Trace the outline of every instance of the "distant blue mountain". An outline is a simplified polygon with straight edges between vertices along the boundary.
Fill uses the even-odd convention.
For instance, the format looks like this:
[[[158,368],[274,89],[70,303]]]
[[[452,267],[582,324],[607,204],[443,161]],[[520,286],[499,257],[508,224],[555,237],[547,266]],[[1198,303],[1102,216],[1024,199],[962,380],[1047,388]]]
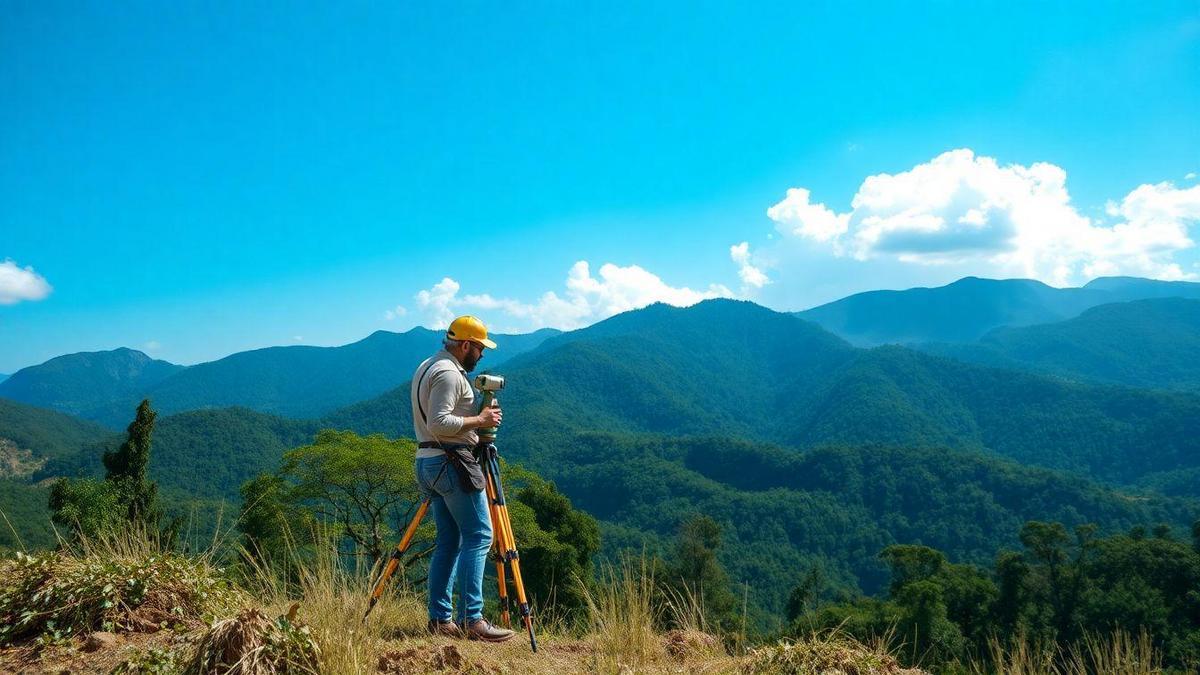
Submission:
[[[8,379],[9,375],[7,374],[0,373],[0,382],[2,382],[7,379]]]
[[[124,349],[66,355],[22,370],[0,383],[0,397],[62,411],[118,429],[128,424],[140,399],[149,397],[158,411],[169,414],[188,410],[235,406],[291,417],[316,417],[334,409],[378,395],[408,380],[419,362],[438,348],[443,332],[418,327],[404,333],[378,331],[358,342],[338,347],[286,346],[240,352],[218,360],[189,367],[152,359],[140,351]],[[559,331],[545,329],[525,335],[494,335],[500,348],[488,352],[483,363],[493,366],[534,347]]]
[[[1003,327],[992,330],[975,343],[930,343],[919,345],[920,350],[979,364],[1052,374],[1075,380],[1112,383],[1140,387],[1200,391],[1200,300],[1171,297],[1149,299],[1100,305],[1066,321],[1022,327]]]
[[[24,368],[0,383],[0,397],[55,410],[95,421],[103,421],[119,403],[124,410],[123,416],[131,419],[134,408],[122,405],[135,400],[141,392],[147,391],[167,377],[182,370],[183,366],[152,358],[137,350],[121,348],[110,351],[84,352],[56,357],[40,365]]]
[[[1077,316],[1087,309],[1103,304],[1152,298],[1173,297],[1200,299],[1200,283],[1160,281],[1128,277],[1099,278],[1080,288],[1054,288],[1038,281],[1020,279],[996,280],[968,277],[942,287],[861,293],[795,314],[818,324],[858,346],[936,342],[953,343],[972,342],[999,326],[1024,326],[1062,321]]]

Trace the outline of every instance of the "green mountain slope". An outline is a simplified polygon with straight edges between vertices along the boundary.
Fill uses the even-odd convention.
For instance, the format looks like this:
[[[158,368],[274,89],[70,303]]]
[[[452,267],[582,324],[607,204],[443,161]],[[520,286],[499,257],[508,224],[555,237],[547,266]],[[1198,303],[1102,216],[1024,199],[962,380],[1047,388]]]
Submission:
[[[1165,522],[1182,532],[1200,513],[1200,502],[1134,495],[1104,488],[1082,479],[971,452],[938,448],[824,447],[802,453],[733,439],[640,437],[599,433],[582,433],[540,450],[526,463],[555,482],[576,504],[606,522],[610,531],[626,535],[614,543],[637,546],[638,533],[652,543],[670,537],[691,514],[708,514],[726,527],[724,559],[735,581],[749,583],[751,598],[770,611],[781,614],[787,594],[811,565],[820,565],[832,579],[874,593],[887,582],[887,573],[875,555],[892,543],[920,543],[943,550],[954,560],[990,565],[999,547],[1019,548],[1018,533],[1028,519],[1048,519],[1072,525],[1092,522],[1109,532],[1124,531],[1132,525]]]
[[[0,383],[0,396],[32,405],[50,408],[86,419],[99,420],[115,425],[137,407],[139,393],[146,391],[167,377],[184,369],[181,365],[153,359],[140,351],[124,348],[109,351],[78,353],[56,357],[40,365],[24,368]]]
[[[94,423],[54,411],[0,398],[0,438],[10,441],[19,449],[31,451],[34,457],[39,459],[65,457],[77,454],[82,447],[108,435],[110,431]]]
[[[150,362],[144,354],[127,349],[59,357],[41,365],[25,369],[0,386],[0,395],[68,412],[120,430],[142,398],[149,397],[157,410],[166,414],[196,409],[241,406],[264,412],[298,418],[315,417],[336,408],[378,395],[409,379],[414,365],[438,347],[442,333],[417,327],[403,334],[379,331],[358,342],[338,347],[286,346],[241,352],[222,359],[185,368],[162,362]],[[547,329],[528,334],[494,336],[502,348],[488,354],[488,360],[496,364],[535,347],[558,331]],[[133,364],[144,364],[135,378]]]
[[[1077,317],[1061,322],[1023,327],[1002,327],[989,332],[976,343],[919,345],[921,350],[971,362],[1049,373],[1075,380],[1103,382],[1139,387],[1200,391],[1200,300],[1177,298],[1159,298],[1102,305],[1087,310]]]
[[[175,490],[195,498],[224,499],[236,504],[241,484],[264,470],[275,467],[285,451],[310,442],[318,429],[314,422],[290,420],[242,408],[217,409],[192,411],[158,417],[154,431],[150,474],[164,489]],[[114,449],[124,439],[124,435],[108,432],[102,440],[84,451],[49,462],[34,478],[38,480],[61,476],[103,476],[101,457],[105,449]]]
[[[860,346],[930,342],[971,342],[999,326],[1021,326],[1061,321],[1078,315],[1088,308],[1103,304],[1159,297],[1180,297],[1200,299],[1200,283],[1170,282],[1123,277],[1097,279],[1081,288],[1054,288],[1037,281],[1020,279],[996,280],[968,277],[948,285],[935,288],[917,288],[900,291],[872,291],[853,295],[797,314]]]
[[[810,323],[747,302],[712,300],[685,309],[659,304],[616,316],[587,328],[562,334],[503,365],[508,384],[500,396],[502,404],[515,412],[505,420],[506,433],[569,433],[580,428],[661,433],[716,433],[757,437],[776,437],[778,407],[827,378],[856,353],[840,339]],[[332,426],[399,435],[412,433],[408,386],[402,386],[380,397],[337,411],[323,420]]]
[[[900,347],[854,349],[809,323],[747,303],[711,301],[686,309],[656,306],[558,337],[505,365],[509,385],[501,397],[506,413],[504,435],[519,458],[526,447],[543,446],[582,429],[625,433],[716,434],[803,448],[829,443],[861,444],[934,445],[995,453],[1030,465],[1072,471],[1100,480],[1129,485],[1155,473],[1183,471],[1200,466],[1200,396],[1065,382],[1057,378],[966,364]],[[411,434],[407,386],[340,411],[323,420],[330,426],[397,435]]]

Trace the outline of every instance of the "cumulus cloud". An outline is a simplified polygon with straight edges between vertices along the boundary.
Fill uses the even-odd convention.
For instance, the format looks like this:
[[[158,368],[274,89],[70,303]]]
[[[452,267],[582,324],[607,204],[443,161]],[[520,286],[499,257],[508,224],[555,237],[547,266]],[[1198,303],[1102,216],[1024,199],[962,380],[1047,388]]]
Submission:
[[[389,321],[405,316],[407,313],[407,309],[403,306],[397,305],[397,306],[384,312],[384,318]]]
[[[535,329],[543,327],[570,329],[581,327],[619,313],[658,302],[679,306],[688,306],[706,299],[721,297],[734,297],[734,292],[717,283],[704,290],[670,286],[656,275],[636,265],[623,267],[609,263],[601,266],[597,276],[593,276],[588,261],[578,261],[569,269],[562,294],[552,291],[545,292],[533,303],[507,298],[497,298],[487,294],[459,294],[460,284],[448,276],[430,288],[417,293],[415,299],[418,307],[426,314],[430,328],[445,328],[457,314],[475,311],[502,313],[516,329]]]
[[[752,263],[748,242],[743,242],[730,247],[730,256],[734,263],[738,265],[738,274],[746,289],[753,288],[760,288],[771,282],[766,274]]]
[[[22,268],[10,259],[6,259],[0,266],[0,305],[11,305],[23,301],[36,301],[47,297],[52,290],[52,286],[30,266]]]
[[[1169,183],[1140,186],[1106,210],[1117,221],[1106,225],[1081,214],[1071,202],[1064,169],[1049,163],[1000,165],[995,159],[976,155],[970,149],[958,149],[897,174],[867,176],[852,199],[850,212],[840,213],[812,201],[808,189],[794,188],[766,212],[784,236],[825,244],[835,256],[861,260],[888,259],[916,265],[967,265],[982,275],[1031,277],[1059,285],[1078,283],[1100,275],[1131,274],[1167,279],[1194,278],[1173,259],[1178,252],[1195,247],[1188,230],[1200,220],[1200,186],[1182,190]]]

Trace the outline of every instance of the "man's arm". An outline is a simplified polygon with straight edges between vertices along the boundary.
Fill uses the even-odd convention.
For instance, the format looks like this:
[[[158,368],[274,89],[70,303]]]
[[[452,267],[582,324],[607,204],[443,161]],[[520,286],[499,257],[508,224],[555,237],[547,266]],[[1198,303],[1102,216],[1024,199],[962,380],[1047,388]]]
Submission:
[[[463,430],[499,426],[502,416],[498,406],[482,410],[480,414],[471,416],[457,416],[452,413],[458,401],[461,375],[455,371],[445,370],[433,374],[431,378],[428,427],[436,436],[453,436]]]

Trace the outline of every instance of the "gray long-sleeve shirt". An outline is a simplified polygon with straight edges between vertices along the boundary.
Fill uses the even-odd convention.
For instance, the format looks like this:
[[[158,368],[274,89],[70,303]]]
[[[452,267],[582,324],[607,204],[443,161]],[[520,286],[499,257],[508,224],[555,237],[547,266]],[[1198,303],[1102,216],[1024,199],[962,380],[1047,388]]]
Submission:
[[[478,413],[475,392],[466,376],[466,372],[452,354],[443,349],[422,363],[414,373],[410,397],[415,435],[419,442],[436,441],[447,444],[464,444],[473,446],[479,441],[476,430],[463,430],[463,418]],[[437,448],[419,448],[416,457],[440,457],[444,452]],[[423,418],[418,400],[425,411]]]

